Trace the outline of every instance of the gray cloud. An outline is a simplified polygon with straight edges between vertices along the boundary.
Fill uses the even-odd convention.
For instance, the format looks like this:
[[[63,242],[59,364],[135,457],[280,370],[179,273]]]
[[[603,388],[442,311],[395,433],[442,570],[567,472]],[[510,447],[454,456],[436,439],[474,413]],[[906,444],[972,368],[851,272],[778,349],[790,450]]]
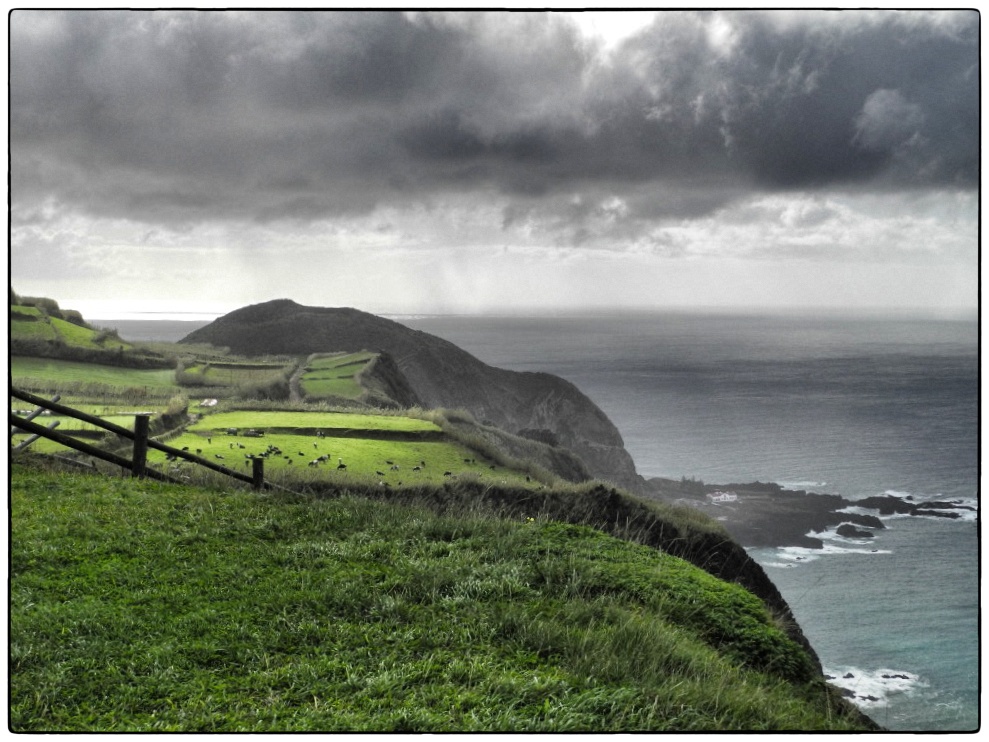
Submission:
[[[569,194],[586,193],[590,203],[614,194],[625,198],[629,212],[615,222],[628,231],[636,219],[708,213],[744,193],[830,186],[883,191],[906,187],[975,188],[978,180],[978,14],[967,11],[938,16],[894,12],[812,14],[767,12],[661,13],[654,25],[621,46],[604,62],[561,14],[342,12],[63,12],[17,10],[10,17],[10,126],[13,196],[20,209],[47,198],[96,214],[122,216],[172,226],[212,219],[304,219],[366,211],[380,204],[425,201],[449,192],[499,193],[517,202],[505,223],[541,205],[563,219]],[[574,240],[587,237],[577,225]]]

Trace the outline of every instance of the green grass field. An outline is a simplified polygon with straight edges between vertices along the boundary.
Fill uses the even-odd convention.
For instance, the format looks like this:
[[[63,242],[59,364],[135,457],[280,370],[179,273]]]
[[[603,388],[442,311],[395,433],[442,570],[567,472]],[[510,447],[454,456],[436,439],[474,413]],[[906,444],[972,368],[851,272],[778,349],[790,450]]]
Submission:
[[[58,402],[87,414],[93,415],[120,426],[133,429],[134,423],[134,415],[138,412],[158,414],[165,410],[165,405],[153,403],[139,406],[131,405],[112,405],[94,404],[64,396]],[[98,426],[67,416],[56,414],[47,414],[35,418],[34,422],[45,426],[56,420],[60,421],[56,432],[69,433],[79,430],[98,430]],[[56,442],[45,439],[39,439],[31,444],[30,451],[38,453],[64,453],[71,450]],[[25,418],[34,408],[29,404],[11,396],[10,409]],[[30,435],[25,433],[18,433],[11,436],[11,446],[15,446]]]
[[[249,455],[259,456],[273,446],[281,451],[265,459],[265,477],[271,476],[291,487],[291,479],[310,481],[315,478],[343,483],[360,482],[364,484],[384,482],[394,487],[430,484],[441,485],[448,480],[468,476],[490,483],[537,486],[536,482],[527,482],[525,473],[500,466],[495,466],[478,454],[454,442],[381,440],[356,437],[337,438],[269,433],[260,438],[214,434],[208,430],[190,431],[167,442],[173,448],[186,448],[191,452],[244,474],[251,473]],[[147,460],[168,472],[164,453],[151,450]],[[322,456],[329,457],[310,468],[309,463]],[[338,470],[341,458],[347,469]],[[179,464],[186,469],[192,469],[193,464]]]
[[[46,425],[50,422],[57,420],[60,422],[58,430],[63,432],[70,431],[93,431],[102,430],[99,426],[73,417],[60,415],[47,415],[35,419],[35,421]],[[134,425],[134,415],[119,414],[121,415],[100,415],[101,419],[113,424],[126,428],[133,429]]]
[[[281,375],[286,368],[284,364],[219,363],[191,365],[184,369],[184,374],[193,379],[205,385],[217,387],[234,387],[246,384],[258,384],[265,383]]]
[[[320,500],[260,496],[246,491],[159,485],[148,481],[41,472],[14,465],[10,498],[9,728],[16,732],[398,732],[567,732],[830,730],[847,728],[802,651],[775,626],[761,602],[741,588],[723,583],[682,560],[578,526],[527,519],[505,520],[479,514],[454,516],[347,496]]]
[[[174,378],[174,371],[170,369],[135,369],[45,358],[15,356],[10,358],[10,369],[11,379],[16,387],[18,378],[34,379],[50,381],[57,388],[60,383],[80,383],[103,384],[121,387],[148,387],[158,389],[177,388]]]
[[[10,329],[12,338],[18,337],[41,340],[56,340],[58,335],[54,327],[37,308],[24,306],[11,306]],[[32,320],[19,318],[18,315],[25,315],[35,318]]]
[[[366,352],[361,353],[339,354],[315,357],[310,363],[301,378],[302,391],[306,397],[313,398],[341,397],[348,399],[356,399],[365,391],[354,378],[357,373],[365,367],[375,354]]]
[[[63,454],[72,451],[72,449],[54,441],[44,438],[40,438],[32,442],[28,448],[32,453],[51,454]],[[17,446],[30,435],[18,433],[10,437],[10,441],[11,447]]]
[[[131,344],[120,340],[109,338],[102,343],[95,342],[99,333],[94,331],[57,318],[51,318],[52,325],[61,339],[67,344],[90,348],[99,348],[113,350],[120,348],[125,349],[132,348]]]
[[[213,414],[204,417],[189,429],[195,431],[205,431],[209,430],[222,432],[229,428],[266,430],[271,428],[326,429],[374,430],[411,432],[420,431],[440,431],[439,427],[433,422],[402,416],[327,412],[257,411],[238,411]]]
[[[10,305],[10,329],[12,338],[20,338],[50,340],[61,340],[67,344],[85,348],[114,350],[118,348],[129,349],[131,344],[118,339],[108,338],[103,344],[95,342],[100,332],[54,317],[48,317],[36,307],[17,305]],[[23,316],[34,317],[36,321],[26,320]]]
[[[10,304],[9,309],[11,317],[11,321],[19,322],[24,321],[31,321],[24,318],[32,318],[35,320],[40,320],[47,316],[37,307],[24,305]]]

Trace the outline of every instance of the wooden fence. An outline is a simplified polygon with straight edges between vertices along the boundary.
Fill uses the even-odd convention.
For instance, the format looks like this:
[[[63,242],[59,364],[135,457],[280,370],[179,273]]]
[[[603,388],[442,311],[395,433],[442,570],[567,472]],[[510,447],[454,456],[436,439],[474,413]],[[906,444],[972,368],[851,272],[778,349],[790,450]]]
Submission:
[[[146,477],[173,483],[181,483],[176,479],[147,466],[147,450],[154,449],[248,483],[256,490],[271,487],[271,483],[264,481],[264,459],[254,457],[251,477],[184,451],[158,442],[148,437],[150,415],[146,413],[135,414],[134,430],[129,429],[22,390],[11,388],[11,396],[41,408],[83,421],[133,441],[132,458],[128,459],[30,421],[36,412],[24,419],[11,410],[10,417],[11,426],[50,440],[83,453],[131,471],[131,476],[141,478]]]

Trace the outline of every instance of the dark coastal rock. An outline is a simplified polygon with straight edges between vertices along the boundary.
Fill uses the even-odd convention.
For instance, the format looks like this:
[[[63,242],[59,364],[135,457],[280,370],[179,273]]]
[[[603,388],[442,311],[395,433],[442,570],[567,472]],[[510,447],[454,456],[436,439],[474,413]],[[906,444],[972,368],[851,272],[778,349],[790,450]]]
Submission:
[[[851,513],[843,513],[843,518],[853,524],[879,530],[885,529],[885,525],[879,517],[867,514]]]
[[[919,508],[909,513],[914,516],[931,516],[952,519],[956,519],[961,517],[960,513],[950,512],[946,512],[938,510],[927,510]]]
[[[875,517],[852,515],[836,512],[853,504],[841,496],[825,494],[810,494],[801,490],[785,490],[777,484],[758,482],[743,484],[709,485],[704,487],[705,493],[720,490],[736,492],[738,500],[727,503],[713,503],[690,487],[670,480],[653,480],[648,481],[659,498],[695,507],[718,520],[738,542],[747,547],[794,547],[823,549],[823,540],[815,535],[836,527],[847,520],[868,526],[881,525]]]
[[[840,536],[848,538],[873,538],[873,534],[870,532],[861,530],[849,523],[843,523],[836,528],[836,533]]]
[[[955,510],[964,510],[975,511],[972,507],[962,505],[958,502],[942,501],[930,501],[919,503],[908,502],[899,498],[886,495],[866,498],[853,503],[858,507],[878,510],[880,515],[907,514],[914,516],[924,516],[954,519],[961,517]]]
[[[923,508],[949,510],[965,510],[974,512],[976,508],[969,506],[963,505],[959,502],[953,501],[926,501],[917,504],[917,508]]]
[[[886,529],[880,516],[900,514],[956,519],[962,517],[962,511],[973,511],[977,509],[952,501],[929,501],[920,504],[889,495],[883,495],[853,500],[838,495],[811,493],[801,490],[785,490],[779,484],[761,482],[708,485],[692,480],[681,481],[653,478],[646,481],[651,494],[667,502],[672,501],[697,508],[719,521],[738,542],[748,548],[797,547],[817,549],[823,548],[823,542],[817,535],[832,530],[845,537],[866,539],[876,537],[874,531]],[[705,496],[716,491],[736,492],[737,500],[713,503]],[[878,511],[879,515],[859,512],[863,509]]]
[[[906,502],[899,498],[888,495],[869,497],[855,501],[854,505],[862,508],[878,510],[880,515],[909,514],[918,507],[915,504]]]

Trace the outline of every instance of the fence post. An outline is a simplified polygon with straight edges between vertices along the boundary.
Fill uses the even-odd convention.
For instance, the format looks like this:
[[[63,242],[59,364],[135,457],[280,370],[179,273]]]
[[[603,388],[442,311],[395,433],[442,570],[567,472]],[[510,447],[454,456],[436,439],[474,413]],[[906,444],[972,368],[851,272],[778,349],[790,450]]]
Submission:
[[[132,477],[143,478],[145,474],[148,443],[149,419],[149,415],[145,414],[135,415],[133,455],[132,466]]]
[[[257,457],[252,459],[252,486],[254,490],[259,490],[263,488],[264,482],[264,459]]]

